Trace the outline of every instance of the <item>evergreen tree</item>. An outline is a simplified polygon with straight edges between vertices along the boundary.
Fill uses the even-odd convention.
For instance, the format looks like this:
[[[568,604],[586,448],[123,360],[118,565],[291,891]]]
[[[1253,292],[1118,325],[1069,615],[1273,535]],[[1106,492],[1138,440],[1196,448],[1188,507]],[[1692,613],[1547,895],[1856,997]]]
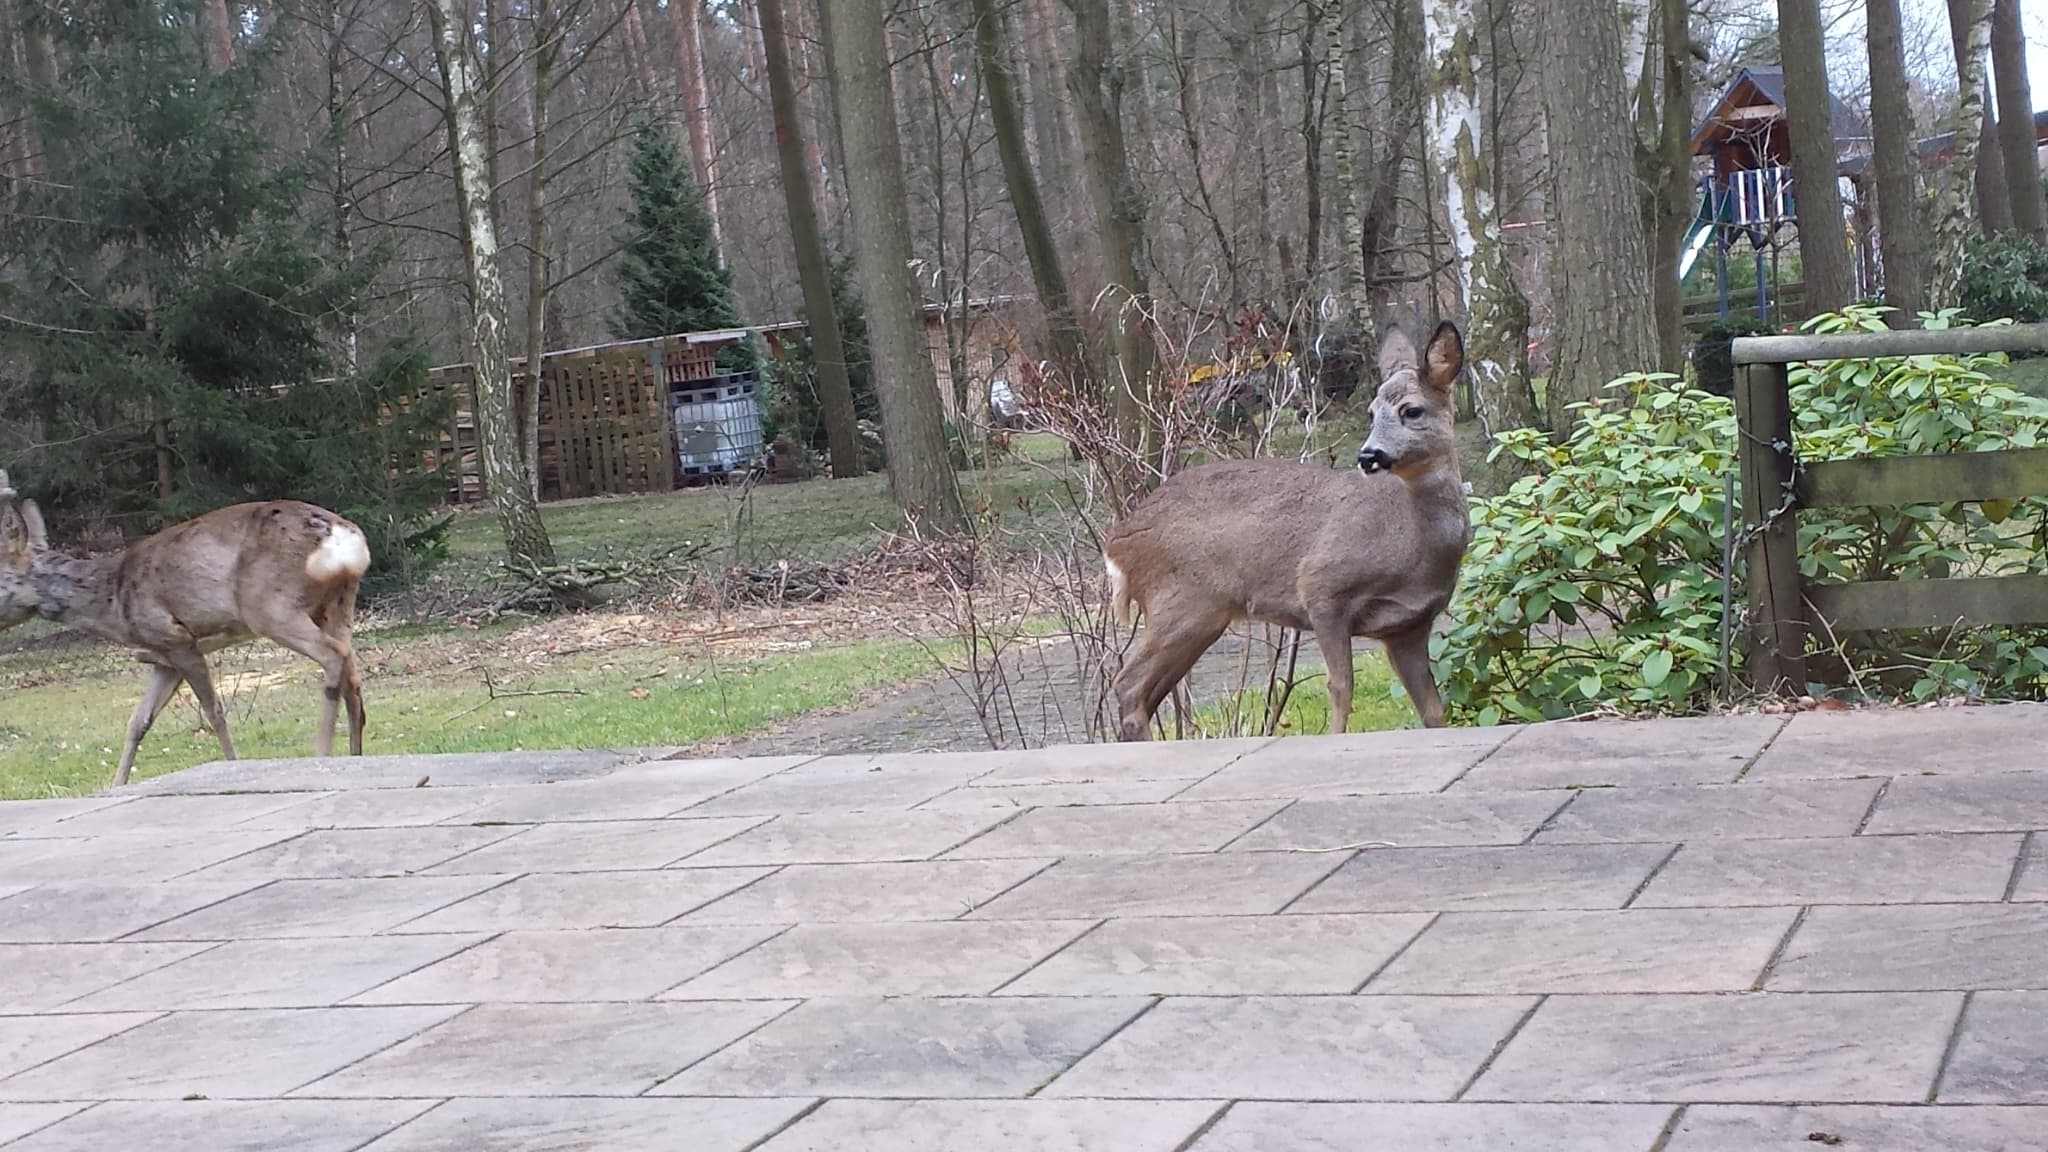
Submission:
[[[267,54],[258,50],[222,73],[206,67],[190,0],[103,0],[71,8],[42,28],[60,48],[67,66],[60,86],[16,86],[8,102],[23,107],[45,150],[47,177],[26,187],[18,210],[0,222],[0,348],[0,423],[30,428],[37,447],[11,463],[57,511],[94,508],[135,532],[239,500],[302,497],[360,518],[382,561],[402,542],[429,543],[428,514],[439,493],[420,473],[421,450],[439,430],[436,413],[409,400],[424,389],[423,359],[403,350],[373,357],[365,372],[336,372],[337,334],[377,271],[376,259],[343,260],[299,208],[307,187],[305,173],[274,156],[260,129],[257,104]],[[52,9],[29,5],[22,15],[39,20]]]
[[[729,270],[723,263],[703,196],[673,135],[664,124],[643,120],[633,134],[628,184],[633,206],[621,239],[622,253],[616,272],[622,300],[612,327],[622,340],[740,327]],[[720,364],[730,368],[752,367],[753,355],[750,344],[742,342],[721,349]]]

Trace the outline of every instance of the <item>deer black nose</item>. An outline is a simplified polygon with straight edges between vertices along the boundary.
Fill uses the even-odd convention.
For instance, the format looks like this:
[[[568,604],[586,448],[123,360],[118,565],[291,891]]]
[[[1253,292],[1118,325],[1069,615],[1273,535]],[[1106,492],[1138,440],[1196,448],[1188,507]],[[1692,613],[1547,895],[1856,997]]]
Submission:
[[[1376,473],[1390,470],[1393,462],[1391,457],[1383,450],[1368,446],[1360,448],[1357,458],[1358,465],[1365,473]]]

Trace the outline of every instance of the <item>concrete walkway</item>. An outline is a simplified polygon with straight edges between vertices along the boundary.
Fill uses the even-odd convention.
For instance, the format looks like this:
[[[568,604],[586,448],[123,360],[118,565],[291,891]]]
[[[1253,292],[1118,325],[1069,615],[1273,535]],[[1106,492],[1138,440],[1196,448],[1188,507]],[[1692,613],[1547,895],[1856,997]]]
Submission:
[[[1861,1152],[2048,1149],[2048,707],[2006,706],[1173,745],[1074,747],[1015,753],[682,762],[652,751],[211,765],[96,798],[0,804],[0,1145],[7,1152],[538,1152],[827,1152],[1734,1152],[1838,1146]]]

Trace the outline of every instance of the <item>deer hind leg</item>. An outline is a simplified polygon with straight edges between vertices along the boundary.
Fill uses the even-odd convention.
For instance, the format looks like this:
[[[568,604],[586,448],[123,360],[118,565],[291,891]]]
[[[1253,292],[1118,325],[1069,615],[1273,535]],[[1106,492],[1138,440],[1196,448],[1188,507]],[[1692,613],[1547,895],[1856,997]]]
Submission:
[[[1330,710],[1329,733],[1342,734],[1346,731],[1353,701],[1354,673],[1351,631],[1348,620],[1325,620],[1316,621],[1314,633],[1325,662]]]
[[[1119,707],[1120,739],[1128,741],[1146,740],[1153,715],[1160,704],[1229,625],[1230,616],[1166,602],[1147,606],[1146,623],[1132,656],[1116,677],[1113,688]]]
[[[165,652],[166,658],[189,685],[218,741],[223,759],[234,760],[237,756],[229,730],[226,714],[217,697],[210,676],[205,655],[194,645]]]
[[[355,589],[351,587],[344,590],[338,590],[324,617],[320,622],[322,631],[339,651],[345,662],[342,684],[343,701],[346,706],[349,723],[349,755],[362,756],[365,712],[359,667],[352,649],[352,620]]]
[[[1427,624],[1409,632],[1381,638],[1395,672],[1425,727],[1444,727],[1446,722],[1443,705],[1431,670],[1428,650],[1430,634]]]
[[[338,642],[309,615],[301,614],[276,621],[266,621],[260,633],[282,646],[303,655],[320,666],[324,674],[322,710],[315,741],[315,755],[324,758],[332,755],[334,731],[341,702],[355,676],[353,654],[346,640]],[[360,735],[356,719],[360,706],[359,696],[351,706],[351,747],[360,749]]]
[[[164,664],[152,664],[150,682],[129,721],[123,752],[117,768],[114,782],[117,787],[128,783],[139,746],[164,708],[173,697],[185,677],[174,668]]]

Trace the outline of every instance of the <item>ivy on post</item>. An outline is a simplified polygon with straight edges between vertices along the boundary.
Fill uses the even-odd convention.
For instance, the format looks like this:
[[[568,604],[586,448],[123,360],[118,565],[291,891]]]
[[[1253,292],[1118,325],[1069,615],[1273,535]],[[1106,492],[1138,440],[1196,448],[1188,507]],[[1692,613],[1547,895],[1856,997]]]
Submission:
[[[1797,470],[1792,444],[1789,372],[1786,363],[1743,363],[1743,340],[1737,340],[1734,355],[1738,365],[1735,393],[1744,540],[1747,554],[1750,647],[1749,668],[1759,693],[1800,695],[1806,690],[1806,620],[1801,594],[1793,484]]]

